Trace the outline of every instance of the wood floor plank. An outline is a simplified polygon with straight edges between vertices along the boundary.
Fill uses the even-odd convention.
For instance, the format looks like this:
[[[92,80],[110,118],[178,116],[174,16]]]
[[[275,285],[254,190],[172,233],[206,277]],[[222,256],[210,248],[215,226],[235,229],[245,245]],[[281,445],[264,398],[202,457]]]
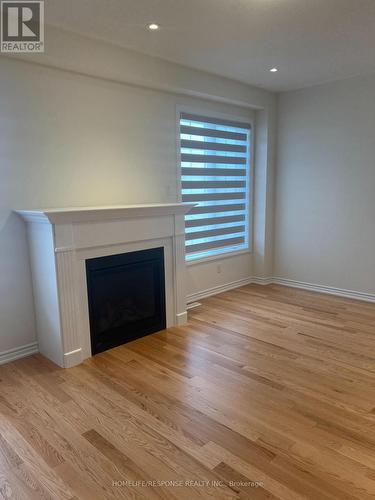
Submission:
[[[201,301],[202,305],[189,311],[189,325],[171,328],[100,354],[71,369],[63,370],[39,354],[0,366],[0,498],[39,499],[196,499],[369,500],[375,497],[375,305],[281,286],[248,285]]]

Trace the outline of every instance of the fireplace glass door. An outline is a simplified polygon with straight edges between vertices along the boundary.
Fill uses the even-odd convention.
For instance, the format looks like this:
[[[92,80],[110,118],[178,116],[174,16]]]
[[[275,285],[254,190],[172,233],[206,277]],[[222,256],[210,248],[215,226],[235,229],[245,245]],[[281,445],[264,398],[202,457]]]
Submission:
[[[151,249],[86,260],[86,266],[92,355],[163,329],[166,327],[165,291],[164,248]]]

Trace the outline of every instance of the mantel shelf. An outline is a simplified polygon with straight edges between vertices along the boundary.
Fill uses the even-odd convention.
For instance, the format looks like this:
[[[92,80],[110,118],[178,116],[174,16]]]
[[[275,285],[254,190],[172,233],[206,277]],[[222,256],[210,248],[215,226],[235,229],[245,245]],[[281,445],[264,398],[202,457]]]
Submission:
[[[131,205],[109,206],[79,207],[24,210],[15,210],[15,212],[28,222],[46,222],[52,224],[82,222],[96,222],[108,220],[124,219],[138,217],[154,217],[166,215],[182,215],[189,212],[195,203],[173,203],[163,204],[149,204]]]

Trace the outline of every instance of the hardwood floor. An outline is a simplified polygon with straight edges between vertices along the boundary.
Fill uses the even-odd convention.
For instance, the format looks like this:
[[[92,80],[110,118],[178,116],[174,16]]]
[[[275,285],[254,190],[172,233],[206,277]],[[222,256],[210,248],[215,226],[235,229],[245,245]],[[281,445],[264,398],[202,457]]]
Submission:
[[[185,498],[298,499],[375,499],[375,305],[278,286],[250,285],[204,300],[201,306],[190,311],[189,325],[160,332],[96,356],[76,368],[61,370],[38,354],[0,367],[0,497],[27,499]]]

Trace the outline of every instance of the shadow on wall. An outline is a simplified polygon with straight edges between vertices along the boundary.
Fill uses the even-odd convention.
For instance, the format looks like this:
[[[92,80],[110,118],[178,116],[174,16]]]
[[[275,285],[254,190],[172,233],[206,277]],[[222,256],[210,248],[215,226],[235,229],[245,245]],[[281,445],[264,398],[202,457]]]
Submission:
[[[26,226],[20,217],[11,212],[3,210],[0,214],[0,352],[15,348],[34,342],[36,338],[36,334],[31,275],[27,242]]]

